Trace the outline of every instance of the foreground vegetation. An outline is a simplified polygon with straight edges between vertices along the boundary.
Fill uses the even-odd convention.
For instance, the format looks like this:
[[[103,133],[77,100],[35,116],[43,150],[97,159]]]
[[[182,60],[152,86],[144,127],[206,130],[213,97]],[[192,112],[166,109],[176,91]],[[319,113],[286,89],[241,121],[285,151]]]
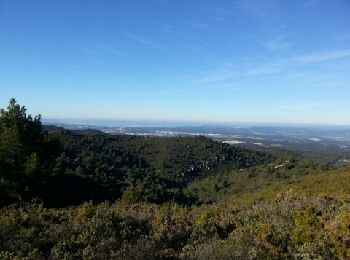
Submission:
[[[278,194],[271,192],[246,195],[239,199],[231,198],[215,205],[189,208],[172,203],[160,205],[140,203],[130,205],[122,201],[114,203],[103,203],[96,205],[85,203],[79,206],[60,209],[45,208],[42,204],[30,203],[20,206],[10,206],[0,210],[0,254],[1,258],[27,257],[31,259],[51,258],[56,259],[97,259],[120,258],[124,259],[159,258],[210,259],[244,258],[249,259],[272,258],[287,258],[291,256],[302,259],[307,259],[320,257],[345,259],[350,257],[350,201],[349,190],[350,170],[335,171],[304,179],[308,188],[316,182],[320,187],[308,189],[295,184],[287,187],[276,187]],[[335,180],[340,180],[336,186],[330,184]]]
[[[42,130],[40,118],[27,116],[25,109],[12,100],[7,110],[1,110],[0,125],[0,218],[0,259],[237,259],[350,259],[350,169],[330,170],[329,165],[294,157],[284,151],[272,155],[264,152],[228,146],[203,137],[191,138],[163,138],[104,135],[100,133],[80,133],[63,130],[46,132]]]

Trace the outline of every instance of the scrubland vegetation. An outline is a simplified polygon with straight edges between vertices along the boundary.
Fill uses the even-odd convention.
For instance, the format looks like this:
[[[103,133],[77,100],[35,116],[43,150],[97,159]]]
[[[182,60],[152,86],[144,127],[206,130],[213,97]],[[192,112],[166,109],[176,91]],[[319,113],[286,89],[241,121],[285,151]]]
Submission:
[[[350,259],[350,169],[333,169],[328,165],[294,156],[285,151],[271,153],[230,146],[202,137],[186,137],[166,138],[100,135],[63,130],[44,132],[41,126],[40,117],[28,117],[25,109],[11,99],[8,109],[1,111],[0,124],[0,253],[0,259]]]

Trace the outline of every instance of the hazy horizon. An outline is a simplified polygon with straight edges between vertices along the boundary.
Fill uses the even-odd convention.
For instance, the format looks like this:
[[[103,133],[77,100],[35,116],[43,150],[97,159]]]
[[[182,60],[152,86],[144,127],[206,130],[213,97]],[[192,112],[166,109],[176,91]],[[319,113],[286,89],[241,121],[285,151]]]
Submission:
[[[309,123],[287,122],[243,122],[233,121],[229,122],[207,121],[171,120],[166,120],[136,119],[131,119],[127,120],[119,119],[103,119],[65,118],[58,119],[48,118],[42,118],[43,124],[51,125],[49,124],[58,125],[77,125],[115,127],[180,127],[195,126],[202,127],[200,126],[223,127],[282,127],[301,128],[306,127],[321,128],[325,127],[334,128],[350,128],[350,124],[345,124]]]
[[[253,0],[219,1],[198,0],[194,1],[171,1],[163,0],[137,1],[29,1],[5,0],[0,2],[0,96],[0,107],[5,108],[13,96],[33,114],[42,114],[43,118],[98,120],[209,122],[224,123],[233,122],[285,124],[350,125],[350,2],[346,0],[264,1]]]

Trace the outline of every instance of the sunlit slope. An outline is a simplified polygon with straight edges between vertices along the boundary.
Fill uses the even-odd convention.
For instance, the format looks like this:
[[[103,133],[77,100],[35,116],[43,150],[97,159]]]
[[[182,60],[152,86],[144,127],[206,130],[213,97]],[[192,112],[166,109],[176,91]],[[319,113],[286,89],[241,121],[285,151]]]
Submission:
[[[249,207],[259,201],[269,201],[274,200],[283,194],[288,193],[298,198],[308,197],[327,198],[339,200],[350,200],[350,168],[342,168],[344,169],[331,170],[319,173],[314,173],[304,176],[293,176],[287,181],[277,181],[273,183],[268,180],[263,178],[250,180],[250,184],[246,183],[247,187],[250,185],[249,189],[244,189],[241,185],[241,189],[238,193],[239,188],[232,187],[228,187],[225,192],[218,192],[217,195],[212,197],[213,201],[212,207],[230,207],[230,205],[244,205],[244,207]],[[240,181],[244,183],[245,179],[243,177]],[[256,186],[252,186],[254,182]],[[265,182],[265,186],[261,184]]]
[[[328,171],[328,166],[306,160],[280,159],[272,163],[253,167],[246,169],[235,170],[231,169],[225,169],[218,173],[192,182],[188,186],[187,191],[192,193],[199,197],[204,203],[212,203],[231,196],[238,197],[248,194],[256,193],[268,189],[272,189],[280,186],[284,187],[294,183],[302,183],[304,178],[307,176],[313,176]]]
[[[290,183],[282,183],[270,186],[263,190],[259,192],[254,192],[250,195],[246,194],[242,196],[242,199],[251,197],[256,199],[273,198],[276,194],[288,191],[291,192],[297,196],[310,196],[329,197],[339,199],[345,199],[350,198],[350,168],[343,169],[333,170],[318,174],[298,177]]]
[[[209,206],[195,209],[192,230],[192,237],[196,242],[187,246],[184,254],[185,258],[194,259],[349,259],[350,255],[350,169],[339,169],[313,175],[301,176],[290,183],[281,183],[268,186],[263,190],[241,194],[223,196],[219,201]]]

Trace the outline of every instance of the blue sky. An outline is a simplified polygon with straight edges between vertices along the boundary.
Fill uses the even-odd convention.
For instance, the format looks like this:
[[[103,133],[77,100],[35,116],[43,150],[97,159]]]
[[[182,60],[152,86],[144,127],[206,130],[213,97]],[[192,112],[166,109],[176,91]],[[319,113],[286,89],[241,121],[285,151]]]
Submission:
[[[33,114],[41,113],[44,118],[73,119],[77,118],[88,119],[151,120],[217,122],[280,122],[350,124],[350,0],[307,0],[303,1],[259,0],[222,1],[200,0],[144,0],[96,1],[86,0],[34,1],[0,0],[0,107],[6,107],[10,97],[14,97]]]

